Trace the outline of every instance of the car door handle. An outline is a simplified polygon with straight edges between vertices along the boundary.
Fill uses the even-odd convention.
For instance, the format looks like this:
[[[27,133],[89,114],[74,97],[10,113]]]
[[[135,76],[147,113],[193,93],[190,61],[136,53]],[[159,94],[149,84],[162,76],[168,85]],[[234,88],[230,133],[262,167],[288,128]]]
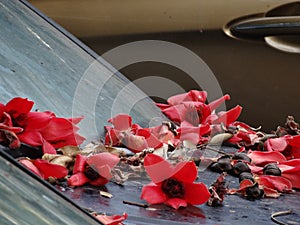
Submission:
[[[237,22],[232,21],[232,24],[228,24],[228,31],[230,35],[237,38],[246,39],[258,39],[270,36],[285,35],[295,35],[300,34],[300,16],[287,16],[283,17],[279,16],[277,17],[266,17],[247,19]]]

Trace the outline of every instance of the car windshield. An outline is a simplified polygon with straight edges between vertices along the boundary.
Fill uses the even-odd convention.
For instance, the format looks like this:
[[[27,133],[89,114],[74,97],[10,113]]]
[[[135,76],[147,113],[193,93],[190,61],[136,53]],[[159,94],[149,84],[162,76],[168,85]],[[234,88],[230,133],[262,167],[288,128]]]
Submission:
[[[121,112],[130,114],[138,124],[147,124],[155,118],[162,118],[161,114],[150,99],[142,92],[116,71],[107,63],[100,58],[96,59],[43,19],[19,2],[9,1],[0,1],[0,27],[1,31],[0,40],[1,44],[0,53],[0,74],[1,78],[0,89],[0,102],[4,103],[17,96],[30,99],[35,102],[34,109],[41,111],[50,110],[62,117],[74,117],[81,116],[85,117],[80,124],[80,133],[89,140],[98,140],[103,128],[109,118]],[[142,109],[145,113],[141,114]]]

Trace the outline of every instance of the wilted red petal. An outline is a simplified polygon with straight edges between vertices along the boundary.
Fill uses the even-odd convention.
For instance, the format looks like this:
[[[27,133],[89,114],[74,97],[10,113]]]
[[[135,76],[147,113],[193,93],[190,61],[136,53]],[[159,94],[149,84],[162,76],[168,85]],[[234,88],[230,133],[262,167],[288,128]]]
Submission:
[[[154,183],[158,183],[163,181],[169,178],[173,175],[174,175],[174,169],[172,165],[167,161],[163,158],[157,155],[153,154],[147,154],[147,155],[144,159],[144,166],[147,173],[151,179]]]
[[[96,215],[96,218],[102,223],[106,225],[118,225],[122,223],[122,222],[128,218],[128,216],[125,212],[123,215],[115,215],[111,216],[103,215]]]
[[[102,152],[104,153],[99,153],[91,156],[87,158],[86,162],[93,168],[102,176],[106,178],[109,178],[104,176],[109,176],[108,173],[110,173],[110,169],[112,169],[120,160],[118,156],[112,154],[107,152]],[[107,168],[103,166],[108,166],[108,168]],[[103,175],[101,172],[101,171],[104,173]]]
[[[211,112],[216,109],[223,103],[227,100],[230,100],[230,96],[227,94],[218,99],[213,101],[214,102],[210,102],[208,105],[210,109]]]
[[[68,170],[64,167],[60,165],[56,164],[49,163],[47,160],[37,159],[33,161],[33,164],[41,171],[44,176],[44,179],[48,179],[49,177],[62,178],[67,176],[68,174]]]
[[[62,139],[54,141],[50,141],[50,142],[54,148],[60,148],[66,146],[77,146],[81,144],[85,139],[84,137],[76,133],[72,133],[68,136],[62,137],[60,138]]]
[[[174,171],[175,174],[172,177],[176,178],[178,181],[190,183],[194,182],[197,176],[198,172],[197,168],[194,162],[192,161],[185,161],[178,163],[175,168]]]
[[[207,92],[205,91],[192,90],[187,93],[180,94],[173,96],[169,98],[168,98],[167,102],[171,105],[177,105],[182,103],[183,102],[188,101],[203,102],[203,104],[206,100],[207,96]]]
[[[191,204],[196,205],[202,204],[207,202],[211,195],[206,186],[202,183],[185,183],[184,186],[185,190],[185,194],[184,198],[187,202]]]
[[[74,133],[75,129],[76,130],[78,129],[68,120],[64,118],[60,118],[54,117],[56,118],[52,118],[47,127],[46,127],[40,131],[44,139],[45,139],[48,141],[55,141],[63,138],[69,136],[69,135]]]
[[[160,108],[160,110],[163,110],[170,107],[170,105],[168,104],[159,103],[155,103],[156,106]]]
[[[81,186],[89,182],[90,180],[82,173],[75,173],[77,174],[73,174],[67,181],[68,185],[71,186]]]
[[[77,154],[76,157],[73,169],[73,173],[75,174],[80,172],[84,172],[84,170],[86,163],[87,157],[81,154]]]
[[[172,199],[168,199],[165,203],[165,204],[170,206],[175,209],[178,209],[180,207],[186,207],[187,205],[187,204],[186,200],[178,198],[170,198]]]
[[[122,131],[126,130],[131,128],[132,123],[132,119],[129,115],[125,114],[118,114],[118,115],[114,117],[109,119],[108,122],[112,123],[113,124],[115,129]]]
[[[182,123],[180,122],[184,120],[184,115],[185,115],[187,110],[186,105],[182,104],[178,105],[172,106],[161,111],[170,119],[170,120],[176,123]]]
[[[284,162],[287,160],[285,156],[279,152],[275,151],[269,152],[253,151],[249,151],[248,156],[249,157],[250,157],[252,161],[251,162],[256,165],[260,165],[262,166],[269,163],[276,162],[280,162],[278,163]]]
[[[194,144],[198,144],[202,136],[203,136],[209,133],[211,129],[209,124],[205,124],[197,127],[191,126],[181,126],[178,130],[179,135],[180,133],[180,140],[188,140],[192,142]]]
[[[108,130],[107,131],[105,137],[105,144],[111,146],[119,146],[121,142],[120,138],[120,134],[121,132],[112,128]],[[108,128],[107,126],[106,129]]]
[[[281,192],[288,192],[292,190],[292,183],[287,179],[283,177],[279,176],[266,175],[262,175],[255,178],[256,182],[260,185],[262,185],[269,188],[274,189]]]
[[[164,203],[168,198],[166,194],[162,191],[162,187],[159,185],[153,184],[155,183],[150,183],[142,188],[142,192],[140,198],[145,200],[146,201],[150,204],[157,204]]]
[[[278,198],[280,195],[280,193],[273,189],[271,188],[265,187],[263,188],[264,192],[264,196],[267,197]]]
[[[218,119],[214,120],[213,123],[222,123],[228,126],[230,124],[236,121],[238,118],[242,110],[242,107],[238,105],[237,106],[227,111],[228,112],[219,113],[219,115]]]
[[[11,100],[6,104],[5,111],[7,112],[15,118],[19,116],[21,114],[27,114],[32,108],[34,104],[34,102],[29,100],[26,98],[16,97]]]
[[[238,190],[242,190],[248,187],[253,186],[253,182],[251,180],[245,179],[246,180],[242,180],[240,183],[240,189]]]
[[[36,174],[40,177],[43,178],[43,175],[39,170],[30,160],[26,159],[22,159],[18,161],[20,163],[30,170],[31,171]]]
[[[154,148],[154,149],[162,147],[162,145],[163,145],[161,141],[160,141],[151,133],[149,129],[139,129],[138,131],[137,129],[136,135],[143,136],[145,139],[147,143],[149,149],[150,148]]]
[[[265,141],[265,146],[268,151],[277,151],[281,152],[285,150],[288,145],[288,143],[285,137],[280,137],[278,138],[270,138]]]

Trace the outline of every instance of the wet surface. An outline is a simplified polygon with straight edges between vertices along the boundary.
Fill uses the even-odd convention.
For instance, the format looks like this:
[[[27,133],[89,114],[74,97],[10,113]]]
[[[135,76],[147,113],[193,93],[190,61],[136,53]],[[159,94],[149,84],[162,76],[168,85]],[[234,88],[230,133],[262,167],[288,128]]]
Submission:
[[[216,207],[210,207],[206,205],[194,206],[190,206],[176,210],[170,208],[164,205],[156,205],[145,208],[133,205],[124,204],[123,201],[127,201],[135,203],[145,204],[146,202],[139,199],[143,183],[148,183],[144,180],[142,181],[130,181],[121,186],[111,182],[106,185],[106,190],[114,196],[111,199],[100,196],[99,191],[101,189],[89,186],[83,187],[78,187],[74,189],[68,189],[62,192],[82,207],[98,212],[105,212],[109,214],[119,214],[128,213],[129,217],[124,224],[170,224],[172,220],[172,224],[222,224],[226,225],[241,224],[253,225],[276,224],[270,220],[272,213],[292,209],[292,214],[284,216],[277,217],[277,219],[288,224],[300,224],[300,192],[296,192],[291,194],[284,194],[277,199],[271,198],[264,198],[260,200],[250,201],[243,198],[237,195],[227,195],[222,206]],[[199,177],[198,182],[203,182],[209,187],[219,175],[206,169],[204,172],[199,172]],[[237,178],[230,176],[225,177],[230,188],[237,188],[239,184]]]

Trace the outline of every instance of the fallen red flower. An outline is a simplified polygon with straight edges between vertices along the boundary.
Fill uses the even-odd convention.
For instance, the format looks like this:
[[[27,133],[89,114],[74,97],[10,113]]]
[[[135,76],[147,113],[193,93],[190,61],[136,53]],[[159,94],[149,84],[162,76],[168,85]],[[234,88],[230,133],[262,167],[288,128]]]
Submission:
[[[83,117],[71,119],[59,118],[53,113],[48,111],[44,112],[30,112],[33,106],[34,102],[24,98],[17,97],[9,101],[6,105],[0,104],[0,121],[3,121],[4,118],[8,116],[14,127],[19,127],[23,131],[15,133],[20,140],[22,142],[35,147],[42,146],[44,153],[50,153],[55,154],[56,152],[55,148],[59,148],[68,145],[77,145],[81,144],[85,139],[77,133],[78,129],[76,125]]]
[[[122,222],[128,218],[128,217],[127,213],[123,213],[123,215],[114,215],[110,216],[104,215],[95,215],[96,218],[101,222],[106,225],[120,225],[124,224]]]
[[[107,184],[112,177],[111,172],[112,168],[120,161],[119,157],[107,152],[103,152],[87,157],[83,155],[79,154],[76,157],[76,158],[73,170],[73,174],[68,180],[68,185],[73,186],[81,186],[87,183],[95,186],[99,186]]]
[[[153,182],[143,187],[142,191],[141,198],[145,200],[151,204],[158,204],[163,203],[177,209],[182,206],[186,207],[188,203],[194,205],[202,204],[208,201],[210,194],[206,186],[202,183],[194,183],[197,176],[197,169],[195,163],[191,161],[189,162],[181,162],[174,166],[167,161],[163,158],[154,154],[148,154],[144,160],[144,166],[147,173]]]
[[[149,128],[142,128],[137,124],[132,124],[132,120],[130,116],[126,114],[118,114],[118,115],[108,120],[108,122],[112,123],[114,127],[105,126],[106,131],[105,142],[106,145],[119,146],[125,146],[132,151],[136,153],[141,151],[147,148],[153,148],[155,149],[160,147],[164,144],[153,134]]]

